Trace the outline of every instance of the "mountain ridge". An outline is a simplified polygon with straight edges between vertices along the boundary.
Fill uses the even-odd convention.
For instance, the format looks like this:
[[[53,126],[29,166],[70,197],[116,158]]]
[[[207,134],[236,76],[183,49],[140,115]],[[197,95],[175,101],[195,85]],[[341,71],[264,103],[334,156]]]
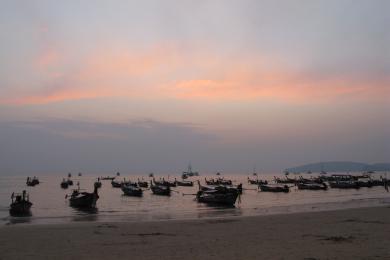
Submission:
[[[330,161],[326,162],[319,162],[301,165],[295,167],[287,168],[286,171],[293,172],[305,172],[309,171],[316,172],[324,171],[329,172],[350,172],[373,171],[390,171],[390,163],[373,163],[371,164],[359,162],[345,161]]]

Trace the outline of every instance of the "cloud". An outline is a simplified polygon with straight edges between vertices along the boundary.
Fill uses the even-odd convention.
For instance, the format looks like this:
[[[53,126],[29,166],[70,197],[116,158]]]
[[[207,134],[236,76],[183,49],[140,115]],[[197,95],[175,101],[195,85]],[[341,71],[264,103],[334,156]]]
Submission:
[[[255,99],[268,99],[286,102],[327,102],[337,98],[362,99],[380,99],[389,92],[390,78],[385,75],[380,75],[374,80],[371,76],[357,75],[353,73],[320,75],[308,70],[297,70],[275,61],[268,55],[263,55],[256,52],[252,53],[248,50],[237,56],[233,56],[223,53],[213,53],[209,51],[195,48],[184,49],[174,45],[161,44],[153,48],[129,50],[129,48],[117,46],[92,51],[78,61],[72,60],[64,61],[56,51],[51,49],[45,51],[34,63],[37,70],[43,73],[45,79],[38,89],[1,98],[0,103],[19,105],[40,104],[70,100],[82,99],[116,97],[164,99],[169,98],[198,100],[209,99],[240,100]],[[65,70],[69,64],[79,62],[77,67],[69,71]]]

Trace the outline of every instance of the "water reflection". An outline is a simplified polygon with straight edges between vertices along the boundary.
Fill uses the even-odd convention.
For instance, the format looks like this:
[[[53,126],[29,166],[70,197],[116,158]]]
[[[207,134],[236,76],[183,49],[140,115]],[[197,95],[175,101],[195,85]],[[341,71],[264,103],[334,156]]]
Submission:
[[[98,212],[99,214],[98,208],[73,208],[74,216],[72,217],[72,221],[76,222],[83,221],[97,221],[98,219]]]
[[[390,203],[390,193],[385,192],[384,187],[362,188],[358,190],[347,190],[329,189],[325,191],[306,191],[293,189],[287,194],[277,194],[257,191],[257,186],[246,183],[246,176],[224,176],[233,180],[233,184],[244,183],[244,192],[237,200],[235,207],[227,207],[198,203],[194,198],[199,187],[177,187],[170,197],[153,195],[150,189],[145,189],[142,197],[135,197],[123,196],[121,189],[113,188],[109,181],[102,181],[103,185],[99,191],[100,198],[97,202],[98,209],[90,210],[76,209],[69,206],[69,201],[64,199],[69,190],[62,190],[58,184],[63,178],[58,176],[40,176],[41,183],[35,187],[26,187],[24,176],[0,177],[0,225],[10,222],[15,223],[59,223],[71,221],[147,221],[173,219],[184,219],[258,215],[306,211],[314,211],[350,207],[371,206]],[[32,209],[33,217],[15,217],[9,216],[9,197],[14,190],[27,190],[34,205]],[[91,187],[96,180],[96,176],[84,176],[73,178],[74,183],[79,181],[82,187]],[[204,177],[191,177],[193,181],[199,180],[204,181]],[[137,176],[126,176],[126,179],[137,180]],[[273,175],[261,177],[264,179],[272,179]]]
[[[11,216],[8,218],[9,224],[26,224],[31,222],[32,221],[32,217],[31,216],[33,215],[28,215],[30,216]]]
[[[241,216],[242,212],[241,208],[234,206],[225,206],[209,204],[198,204],[197,209],[198,214],[197,215],[198,218],[212,218],[216,217],[235,216]]]

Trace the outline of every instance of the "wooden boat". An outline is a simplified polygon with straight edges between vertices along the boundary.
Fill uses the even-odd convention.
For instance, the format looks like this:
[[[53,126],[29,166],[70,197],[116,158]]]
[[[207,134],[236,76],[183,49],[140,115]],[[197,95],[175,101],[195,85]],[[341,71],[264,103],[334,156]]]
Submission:
[[[248,183],[251,184],[255,185],[264,184],[268,184],[268,181],[267,180],[255,179],[257,180],[251,179],[248,177]]]
[[[23,190],[22,194],[18,194],[12,193],[11,198],[12,201],[10,205],[10,214],[13,216],[22,216],[31,215],[31,211],[30,210],[32,205],[33,205],[29,200],[29,195],[25,192],[27,191]]]
[[[228,185],[219,185],[203,186],[201,185],[199,180],[198,179],[198,184],[199,190],[206,191],[210,190],[214,190],[223,189],[221,190],[228,189],[230,191],[235,192],[239,192],[237,193],[242,194],[242,184],[236,185],[238,186]]]
[[[371,179],[372,186],[384,186],[384,183],[382,179],[378,180],[379,179]]]
[[[137,187],[138,186],[137,182],[133,182],[130,180],[126,180],[125,177],[121,183],[121,187],[124,186],[133,186]]]
[[[214,179],[206,179],[205,177],[205,181],[206,185],[218,185]]]
[[[27,178],[26,182],[27,186],[34,186],[39,184],[40,183],[38,178],[34,176],[33,178],[27,177]]]
[[[289,186],[285,185],[267,185],[261,184],[263,185],[259,185],[259,189],[263,192],[283,192],[287,193],[291,190],[289,190]]]
[[[70,196],[69,202],[71,207],[80,208],[94,208],[96,207],[96,203],[99,198],[98,192],[98,188],[95,184],[94,186],[94,190],[92,193],[84,192],[80,192],[80,191],[79,187],[77,190],[73,190],[73,192]]]
[[[313,182],[312,183],[306,182],[301,182],[297,183],[298,190],[327,190],[328,188],[328,186],[324,183],[321,184]]]
[[[179,186],[184,186],[191,187],[193,186],[193,182],[191,181],[187,181],[183,180],[181,181],[177,181],[175,178],[176,185]]]
[[[355,180],[353,176],[348,174],[333,174],[330,176],[323,176],[319,177],[321,178],[325,181],[353,181]]]
[[[69,184],[67,180],[63,179],[60,185],[62,187],[60,188],[67,189],[69,185]]]
[[[324,182],[322,178],[319,177],[307,179],[308,178],[304,178],[301,176],[299,176],[299,178],[296,182],[296,183],[300,182],[298,183],[309,183],[307,184],[313,183],[322,184]]]
[[[329,184],[331,188],[347,189],[351,189],[351,188],[355,189],[359,189],[360,187],[357,181],[349,180],[338,180],[334,181],[329,181]]]
[[[215,179],[209,179],[209,180],[205,178],[205,181],[207,185],[232,185],[232,181],[231,180],[227,180],[222,178],[218,178],[214,180]]]
[[[96,182],[94,184],[96,187],[101,188],[102,186],[102,181],[101,183],[100,178],[98,178]]]
[[[116,177],[104,176],[106,177],[101,177],[101,180],[114,180],[115,178]]]
[[[356,181],[360,188],[361,187],[366,187],[370,188],[373,187],[373,183],[370,177],[363,176],[365,177],[359,176]]]
[[[171,190],[170,186],[161,185],[155,184],[154,185],[152,181],[150,183],[150,187],[153,193],[153,194],[158,195],[170,196],[171,194]]]
[[[176,181],[170,182],[172,181],[165,181],[164,177],[161,181],[161,179],[158,181],[156,181],[153,177],[153,180],[154,184],[162,186],[176,187],[177,186]]]
[[[216,190],[212,190],[214,191],[198,191],[196,197],[197,201],[203,203],[215,204],[230,205],[234,205],[236,201],[239,194],[236,191],[235,193],[229,192],[223,192]]]
[[[290,177],[285,176],[285,178],[281,179],[283,178],[279,178],[274,176],[274,179],[276,183],[281,184],[294,184],[296,183],[296,179],[288,178]]]
[[[200,185],[200,182],[198,182],[199,186],[199,190],[196,195],[196,198],[198,202],[211,204],[218,204],[232,206],[234,205],[240,193],[239,193],[237,188],[232,188],[224,186],[218,186],[210,188],[209,187],[205,187]]]
[[[227,180],[222,178],[218,178],[220,179],[217,179],[217,182],[222,185],[232,185],[232,180]]]
[[[148,188],[148,182],[143,180],[142,178],[142,180],[138,179],[137,183],[139,187],[144,188]]]
[[[188,166],[188,167],[187,171],[183,171],[182,174],[182,179],[186,179],[186,178],[195,176],[199,176],[199,173],[198,172],[194,172],[192,171],[192,167],[190,163]]]
[[[130,196],[138,196],[138,197],[143,195],[143,191],[140,187],[132,185],[123,185],[121,188],[125,195]]]
[[[116,181],[117,180],[113,180],[111,181],[112,187],[117,188],[121,188],[122,186],[122,182]]]

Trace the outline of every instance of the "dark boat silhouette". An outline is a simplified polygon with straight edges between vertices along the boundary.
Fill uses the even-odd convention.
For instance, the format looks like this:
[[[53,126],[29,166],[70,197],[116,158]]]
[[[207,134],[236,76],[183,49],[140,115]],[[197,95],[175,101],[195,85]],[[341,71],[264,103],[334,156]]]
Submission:
[[[144,179],[140,180],[139,177],[137,183],[139,187],[146,188],[148,188],[148,182],[143,180]]]
[[[101,183],[100,178],[98,178],[96,182],[94,184],[96,187],[101,188],[102,186],[102,181]]]
[[[176,185],[179,186],[191,187],[195,184],[191,181],[185,181],[187,180],[177,181],[175,178]]]
[[[247,180],[248,178],[248,183],[251,184],[255,185],[264,184],[268,184],[268,181],[267,180],[255,179],[250,179],[248,176]]]
[[[163,185],[159,184],[153,184],[152,180],[151,182],[150,180],[150,189],[152,190],[153,194],[158,195],[170,196],[171,194],[171,190],[170,186]]]
[[[328,188],[328,186],[324,183],[321,184],[313,182],[312,183],[304,182],[305,183],[301,182],[297,183],[298,190],[327,190]]]
[[[29,196],[24,189],[21,194],[17,193],[12,193],[11,198],[12,201],[10,205],[10,212],[11,216],[24,216],[31,215],[31,211],[30,210],[32,205],[33,205],[29,200]]]
[[[166,181],[163,177],[162,181],[161,179],[157,181],[157,179],[156,181],[154,177],[153,180],[153,181],[155,185],[166,186],[172,187],[176,187],[177,185],[176,181]]]
[[[222,205],[233,206],[235,203],[239,195],[242,191],[242,188],[240,184],[238,187],[220,186],[211,187],[201,186],[199,180],[198,182],[199,189],[196,195],[196,199],[198,202],[210,204]]]
[[[339,175],[335,174],[330,177],[332,178],[329,182],[329,184],[331,188],[348,189],[359,189],[360,187],[354,176],[350,175]]]
[[[28,176],[26,182],[27,186],[34,186],[39,184],[40,183],[38,178],[35,176],[33,178],[29,177]]]
[[[262,184],[260,186],[259,184],[259,189],[263,192],[283,192],[287,193],[291,190],[289,190],[289,186],[285,185],[273,185],[267,184],[269,185]]]
[[[296,183],[296,179],[291,178],[287,177],[287,175],[283,178],[275,177],[274,175],[274,178],[275,182],[281,184],[294,184]]]
[[[205,181],[207,185],[232,185],[232,181],[230,180],[224,179],[224,178],[208,179],[205,178]]]
[[[189,163],[187,171],[183,171],[182,174],[182,179],[187,179],[188,177],[199,176],[199,173],[197,172],[193,172],[192,169],[191,163]]]
[[[112,180],[111,183],[112,187],[117,188],[121,188],[122,186],[122,182],[116,181],[117,180]]]
[[[62,187],[60,188],[67,189],[69,185],[69,184],[67,180],[63,179],[60,185]]]
[[[114,180],[115,178],[116,177],[104,176],[106,177],[102,177],[99,179],[104,180]]]
[[[139,187],[136,185],[123,185],[121,188],[124,194],[124,195],[131,196],[137,196],[139,197],[143,195],[143,190]]]
[[[96,203],[99,198],[98,192],[98,188],[95,184],[94,187],[94,191],[90,193],[88,192],[80,192],[79,186],[77,190],[73,190],[73,192],[70,196],[69,201],[71,207],[80,208],[94,208],[96,207]]]

